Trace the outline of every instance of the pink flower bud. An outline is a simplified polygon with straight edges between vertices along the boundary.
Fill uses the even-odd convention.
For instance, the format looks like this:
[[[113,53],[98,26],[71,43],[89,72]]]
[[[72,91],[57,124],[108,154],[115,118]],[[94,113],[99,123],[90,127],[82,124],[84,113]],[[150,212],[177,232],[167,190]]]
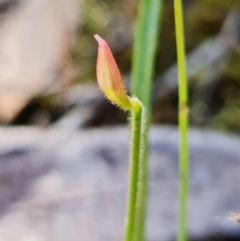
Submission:
[[[108,45],[104,39],[97,35],[93,35],[98,42],[99,46],[98,51],[97,66],[97,70],[96,72],[97,76],[97,80],[100,88],[109,100],[120,107],[125,110],[130,110],[132,107],[131,103],[128,96],[127,96],[125,88],[122,79],[119,69],[117,65],[110,49]]]

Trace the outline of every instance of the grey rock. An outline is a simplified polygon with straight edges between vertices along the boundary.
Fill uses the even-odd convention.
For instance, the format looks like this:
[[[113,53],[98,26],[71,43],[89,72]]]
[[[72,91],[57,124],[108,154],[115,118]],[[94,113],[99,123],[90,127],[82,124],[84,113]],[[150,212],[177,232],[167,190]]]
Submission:
[[[0,241],[7,241],[76,241],[103,241],[122,240],[123,234],[127,192],[128,164],[128,152],[129,134],[126,127],[113,127],[111,128],[85,130],[71,133],[57,129],[5,128],[0,128]],[[238,137],[200,130],[191,130],[190,135],[191,178],[190,187],[189,212],[189,236],[196,238],[202,238],[213,235],[240,235],[240,226],[236,221],[229,218],[229,211],[240,212],[240,141]],[[150,144],[150,177],[147,228],[147,241],[171,241],[176,237],[178,201],[178,133],[175,127],[155,127],[151,129]]]

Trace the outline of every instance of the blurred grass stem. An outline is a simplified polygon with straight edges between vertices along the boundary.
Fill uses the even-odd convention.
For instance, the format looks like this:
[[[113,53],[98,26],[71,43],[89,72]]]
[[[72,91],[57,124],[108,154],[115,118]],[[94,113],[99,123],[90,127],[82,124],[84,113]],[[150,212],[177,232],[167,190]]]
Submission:
[[[136,27],[136,32],[134,41],[132,71],[132,76],[131,89],[133,94],[137,96],[146,108],[149,121],[151,112],[151,103],[152,83],[154,71],[154,67],[156,51],[159,44],[158,39],[160,27],[160,19],[162,10],[163,0],[141,0],[139,3],[139,9],[137,22]]]
[[[178,230],[178,241],[187,241],[187,229],[188,213],[187,208],[188,204],[189,174],[189,162],[188,139],[188,93],[186,67],[185,49],[184,30],[183,18],[182,1],[180,0],[174,0],[175,24],[176,35],[177,49],[178,71],[179,95],[179,120],[180,148],[180,152],[179,157],[180,161],[179,168],[180,180],[179,203],[180,201],[179,207]]]

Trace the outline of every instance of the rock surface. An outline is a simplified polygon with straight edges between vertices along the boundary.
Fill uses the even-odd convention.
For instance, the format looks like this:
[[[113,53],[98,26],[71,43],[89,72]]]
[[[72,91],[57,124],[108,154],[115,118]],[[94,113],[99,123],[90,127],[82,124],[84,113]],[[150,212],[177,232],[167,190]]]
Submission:
[[[56,129],[0,128],[0,241],[80,241],[122,241],[124,223],[126,196],[129,136],[126,128],[122,127],[85,130],[77,132],[70,133]],[[189,233],[191,237],[200,238],[215,235],[222,237],[229,235],[239,235],[240,227],[237,222],[228,218],[229,212],[240,212],[240,138],[206,131],[192,130],[190,134],[191,177],[189,211]],[[170,241],[175,239],[177,227],[178,189],[178,136],[177,129],[170,127],[154,127],[151,131],[150,178],[148,219],[147,226],[147,241]]]

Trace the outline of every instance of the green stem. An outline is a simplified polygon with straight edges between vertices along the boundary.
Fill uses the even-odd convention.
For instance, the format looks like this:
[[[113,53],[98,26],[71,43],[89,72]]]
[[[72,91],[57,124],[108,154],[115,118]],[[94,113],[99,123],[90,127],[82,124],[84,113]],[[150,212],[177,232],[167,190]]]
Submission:
[[[148,157],[147,159],[148,154],[147,129],[147,119],[146,110],[143,106],[141,116],[142,120],[141,123],[141,128],[140,132],[141,132],[140,154],[139,164],[138,168],[139,172],[138,177],[138,187],[137,198],[136,219],[136,233],[134,241],[144,241],[145,239],[145,232],[146,214],[147,202],[148,180]]]
[[[147,166],[148,152],[148,132],[151,116],[151,104],[152,82],[154,71],[155,58],[159,41],[159,32],[161,24],[160,20],[161,16],[163,1],[165,0],[140,0],[138,3],[138,16],[136,24],[136,30],[134,39],[132,71],[132,78],[131,85],[132,93],[140,99],[144,107],[141,112],[140,132],[141,140],[139,151],[141,152],[138,161],[138,180],[136,184],[137,185],[137,193],[133,193],[136,200],[134,218],[134,230],[135,234],[133,234],[132,239],[125,239],[128,241],[143,241],[145,238],[146,209],[148,168]],[[132,154],[134,153],[135,145],[134,141],[132,141],[133,149]],[[126,237],[128,237],[128,229],[127,231]]]
[[[143,138],[145,126],[145,112],[141,102],[136,98],[131,98],[132,105],[133,105],[131,121],[131,129],[132,133],[131,140],[132,144],[131,148],[130,165],[129,190],[128,204],[127,211],[127,215],[125,231],[125,241],[139,241],[143,240],[144,230],[146,198],[147,174],[145,153],[145,147]]]
[[[189,166],[188,135],[188,95],[186,67],[185,52],[184,28],[183,19],[182,0],[174,0],[175,21],[176,35],[177,46],[178,68],[179,94],[179,117],[180,139],[180,164],[179,168],[180,176],[180,186],[179,199],[180,203],[179,208],[178,233],[178,241],[187,241],[187,207],[188,197],[189,175]]]

